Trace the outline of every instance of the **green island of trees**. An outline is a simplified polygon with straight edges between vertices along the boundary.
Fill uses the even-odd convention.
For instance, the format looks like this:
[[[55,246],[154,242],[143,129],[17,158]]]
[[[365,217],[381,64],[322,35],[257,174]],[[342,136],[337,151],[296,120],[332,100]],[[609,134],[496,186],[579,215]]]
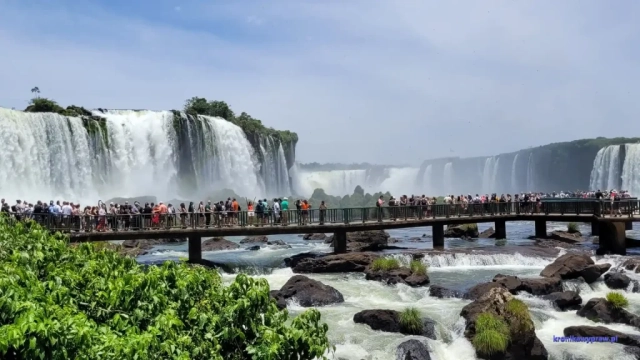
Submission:
[[[312,308],[291,319],[286,310],[280,311],[269,296],[269,286],[266,280],[239,275],[231,285],[224,285],[219,274],[214,270],[182,263],[166,262],[160,266],[145,266],[99,245],[87,244],[71,247],[63,234],[51,234],[33,222],[21,223],[0,215],[0,359],[211,359],[227,360],[254,359],[324,359],[330,345],[326,336],[328,327],[320,321],[320,313]]]

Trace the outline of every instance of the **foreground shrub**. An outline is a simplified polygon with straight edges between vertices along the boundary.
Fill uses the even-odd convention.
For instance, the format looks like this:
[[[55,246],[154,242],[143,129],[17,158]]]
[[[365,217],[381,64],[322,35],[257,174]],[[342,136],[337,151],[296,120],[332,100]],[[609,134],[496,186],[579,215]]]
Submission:
[[[529,310],[527,305],[523,301],[514,298],[507,302],[506,307],[507,312],[511,315],[512,323],[516,326],[518,331],[527,331],[532,329],[533,324],[531,320]]]
[[[577,233],[579,232],[579,228],[577,223],[573,222],[569,222],[567,226],[567,232],[570,233]]]
[[[427,267],[425,264],[418,260],[412,260],[410,263],[410,269],[412,273],[418,275],[423,276],[427,274]]]
[[[607,293],[606,298],[607,302],[613,307],[618,309],[627,307],[629,303],[627,298],[622,294],[618,292],[611,292]]]
[[[510,336],[510,332],[508,324],[501,318],[489,313],[482,313],[477,318],[475,324],[476,333],[473,338],[472,342],[477,352],[480,354],[489,356],[498,353],[504,352],[509,344]]]
[[[422,334],[423,326],[420,312],[415,308],[407,308],[400,313],[400,324],[402,331],[411,334]]]
[[[120,256],[108,248],[99,249],[90,243],[71,248],[62,234],[51,235],[33,222],[13,224],[0,215],[0,358],[7,359],[243,359],[307,359],[322,358],[330,346],[326,337],[327,325],[320,322],[318,310],[309,310],[290,320],[287,311],[279,311],[269,295],[269,286],[265,279],[254,279],[239,274],[231,285],[224,287],[218,272],[184,263],[167,262],[160,266],[143,267],[133,259]]]
[[[398,260],[394,258],[377,258],[373,261],[372,265],[372,269],[375,271],[383,270],[384,271],[394,270],[400,268],[400,264]]]

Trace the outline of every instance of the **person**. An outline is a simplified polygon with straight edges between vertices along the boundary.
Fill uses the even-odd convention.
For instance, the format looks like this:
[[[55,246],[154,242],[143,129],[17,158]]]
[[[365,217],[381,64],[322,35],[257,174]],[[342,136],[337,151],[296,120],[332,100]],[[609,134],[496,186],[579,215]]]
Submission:
[[[274,220],[274,224],[276,223],[280,223],[281,221],[280,217],[281,215],[280,210],[281,212],[280,204],[277,198],[274,198],[273,201],[273,208]]]
[[[206,228],[209,228],[211,221],[211,217],[212,209],[211,202],[210,199],[207,203],[207,204],[205,207],[205,224]]]
[[[257,203],[255,211],[257,219],[257,222],[261,227],[264,223],[264,206],[262,202],[262,200],[258,200],[258,205]]]
[[[377,218],[379,222],[382,222],[382,218],[383,214],[382,211],[383,211],[382,207],[384,204],[385,203],[383,195],[380,195],[380,196],[376,203],[377,211]]]
[[[249,226],[250,226],[254,225],[254,221],[255,215],[253,202],[249,201],[247,205],[248,216],[248,220]]]
[[[287,225],[288,223],[288,213],[289,207],[288,198],[286,197],[285,196],[280,204],[281,212],[281,217],[282,225]]]
[[[327,207],[324,200],[322,200],[320,205],[319,208],[319,223],[320,225],[324,225]]]

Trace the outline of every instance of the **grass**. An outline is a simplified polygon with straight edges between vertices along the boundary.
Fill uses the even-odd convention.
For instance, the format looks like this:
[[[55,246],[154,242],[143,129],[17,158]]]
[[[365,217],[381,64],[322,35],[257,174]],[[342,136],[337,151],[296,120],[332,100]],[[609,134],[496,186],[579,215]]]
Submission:
[[[466,231],[476,231],[478,230],[478,226],[476,223],[472,223],[470,224],[464,224],[460,226],[460,228]]]
[[[629,303],[627,298],[622,294],[618,292],[611,292],[607,293],[606,298],[607,302],[614,308],[619,309],[627,307]]]
[[[407,308],[400,313],[400,326],[403,331],[410,334],[418,335],[422,333],[423,327],[421,316],[420,312],[415,308]]]
[[[483,313],[478,316],[475,323],[476,333],[472,341],[473,344],[479,354],[486,355],[491,355],[505,351],[508,345],[510,338],[510,332],[508,324],[501,318],[489,313]]]
[[[410,269],[413,274],[421,276],[425,276],[427,273],[427,267],[425,264],[418,260],[412,260],[410,263]]]
[[[521,330],[527,331],[532,329],[533,324],[530,317],[529,310],[525,303],[518,299],[512,299],[507,302],[506,307],[507,312],[511,314],[516,321]]]
[[[579,231],[578,224],[574,222],[569,222],[567,226],[567,232],[572,234],[574,233],[578,233]]]
[[[372,265],[372,269],[375,271],[383,270],[385,271],[394,270],[400,268],[400,264],[398,260],[394,258],[378,258],[373,261]]]

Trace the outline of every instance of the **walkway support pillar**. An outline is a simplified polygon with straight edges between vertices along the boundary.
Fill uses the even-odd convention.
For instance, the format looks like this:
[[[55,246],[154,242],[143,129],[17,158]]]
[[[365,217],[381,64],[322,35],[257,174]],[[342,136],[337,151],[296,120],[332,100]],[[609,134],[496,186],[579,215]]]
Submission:
[[[591,235],[594,236],[599,236],[600,232],[599,222],[597,221],[592,221],[591,224]]]
[[[188,253],[189,257],[188,261],[191,263],[200,263],[202,259],[202,253],[201,248],[202,246],[201,237],[199,236],[192,235],[188,237]]]
[[[346,253],[347,251],[347,235],[346,231],[336,231],[334,234],[333,243],[334,249],[334,253],[338,254],[341,253]]]
[[[433,248],[444,248],[444,225],[442,224],[433,224],[432,227]]]
[[[495,239],[506,239],[507,235],[506,234],[506,221],[504,220],[496,220],[495,223]]]
[[[625,230],[633,230],[633,222],[629,221],[630,222],[625,222]]]
[[[547,233],[546,220],[535,220],[535,237],[538,238],[545,238],[547,237]]]
[[[623,222],[601,221],[599,223],[599,248],[597,252],[598,255],[607,254],[626,255],[626,240],[625,225]]]

